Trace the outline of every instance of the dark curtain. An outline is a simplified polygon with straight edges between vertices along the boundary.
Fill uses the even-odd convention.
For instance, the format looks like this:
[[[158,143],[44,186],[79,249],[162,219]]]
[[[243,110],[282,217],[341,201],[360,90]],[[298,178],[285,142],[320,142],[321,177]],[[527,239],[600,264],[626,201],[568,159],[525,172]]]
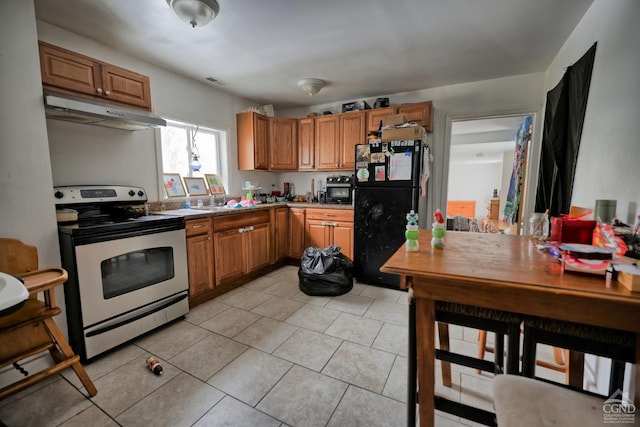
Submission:
[[[562,79],[555,88],[548,92],[547,96],[537,192],[536,197],[535,212],[543,212],[548,209],[551,216],[558,216],[562,213],[568,213],[570,208],[573,184],[591,78],[597,43],[595,44],[573,65],[567,69]]]

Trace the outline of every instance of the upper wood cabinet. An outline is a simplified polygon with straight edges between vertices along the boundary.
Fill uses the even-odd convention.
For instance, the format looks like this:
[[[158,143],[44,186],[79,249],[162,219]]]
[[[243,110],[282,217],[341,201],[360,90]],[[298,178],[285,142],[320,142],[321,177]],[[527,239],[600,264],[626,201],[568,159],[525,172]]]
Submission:
[[[357,112],[352,112],[339,115],[340,123],[340,139],[339,150],[340,154],[339,165],[339,169],[353,171],[355,167],[355,145],[366,143],[366,111],[359,111]]]
[[[366,111],[357,111],[348,113],[318,117],[315,120],[315,170],[343,170],[352,171],[355,166],[355,145],[366,142]]]
[[[432,132],[433,126],[432,122],[433,118],[433,109],[432,102],[421,102],[423,103],[405,104],[398,106],[397,111],[398,114],[404,114],[408,121],[414,122],[425,128],[427,132]]]
[[[268,144],[269,148],[269,154],[270,170],[279,171],[295,171],[298,167],[298,148],[297,129],[298,121],[295,119],[271,117],[269,120],[269,127],[270,131]]]
[[[315,118],[315,170],[335,170],[339,168],[340,158],[340,150],[339,146],[340,134],[340,125],[338,115],[328,115]]]
[[[298,170],[313,170],[315,167],[315,118],[304,118],[298,120]]]
[[[151,111],[150,81],[148,77],[59,47],[42,42],[39,43],[41,72],[42,82],[45,86],[72,93],[136,107]]]
[[[268,160],[269,117],[253,112],[245,112],[237,114],[238,163],[238,170],[267,170],[269,165]]]
[[[367,110],[367,131],[366,129],[367,134],[370,132],[378,132],[380,125],[380,121],[382,120],[382,125],[386,127],[386,122],[385,120],[386,116],[396,114],[397,112],[397,107],[385,107],[371,110]]]

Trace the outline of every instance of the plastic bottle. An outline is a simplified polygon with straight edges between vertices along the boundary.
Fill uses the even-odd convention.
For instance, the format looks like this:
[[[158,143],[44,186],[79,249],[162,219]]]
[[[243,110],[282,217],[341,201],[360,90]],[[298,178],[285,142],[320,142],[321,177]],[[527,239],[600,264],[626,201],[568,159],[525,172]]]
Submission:
[[[419,244],[418,239],[419,235],[418,226],[418,214],[412,209],[406,216],[407,224],[405,233],[406,243],[405,247],[406,251],[419,251]]]
[[[440,249],[444,248],[444,235],[445,233],[444,218],[439,208],[433,215],[432,234],[431,247]]]
[[[148,367],[154,374],[158,375],[162,375],[163,373],[163,369],[161,365],[159,360],[154,356],[150,356],[146,359],[146,363]]]
[[[186,209],[190,209],[191,207],[190,200],[190,196],[187,194],[185,198],[185,207]]]

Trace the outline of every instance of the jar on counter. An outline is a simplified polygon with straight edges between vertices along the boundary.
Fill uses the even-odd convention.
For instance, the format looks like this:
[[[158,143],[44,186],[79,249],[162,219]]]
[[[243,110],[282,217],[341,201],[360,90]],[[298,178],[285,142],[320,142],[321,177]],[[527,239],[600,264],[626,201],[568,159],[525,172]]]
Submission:
[[[533,213],[530,218],[529,223],[529,234],[531,238],[534,242],[539,242],[546,241],[548,237],[549,233],[549,219],[547,213]]]

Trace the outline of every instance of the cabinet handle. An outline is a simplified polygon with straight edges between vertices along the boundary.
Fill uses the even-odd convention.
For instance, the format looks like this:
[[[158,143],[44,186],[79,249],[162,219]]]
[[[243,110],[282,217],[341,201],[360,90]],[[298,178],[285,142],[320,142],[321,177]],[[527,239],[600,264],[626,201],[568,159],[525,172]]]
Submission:
[[[105,96],[110,96],[111,92],[110,94],[110,90],[109,92],[108,90],[104,92]]]
[[[328,217],[335,217],[335,214],[323,213],[323,216]]]
[[[103,89],[101,88],[97,88],[96,91],[98,94],[102,94],[103,93]]]
[[[203,224],[200,224],[196,225],[192,225],[191,228],[193,229],[197,229],[205,227],[205,225]]]
[[[208,235],[207,240],[211,241],[209,240],[212,240],[212,238],[213,237],[209,236]]]
[[[245,230],[247,229],[241,228],[237,231],[240,233],[243,233],[247,231]]]
[[[252,231],[254,230],[254,226],[251,226],[247,227],[246,231]]]

